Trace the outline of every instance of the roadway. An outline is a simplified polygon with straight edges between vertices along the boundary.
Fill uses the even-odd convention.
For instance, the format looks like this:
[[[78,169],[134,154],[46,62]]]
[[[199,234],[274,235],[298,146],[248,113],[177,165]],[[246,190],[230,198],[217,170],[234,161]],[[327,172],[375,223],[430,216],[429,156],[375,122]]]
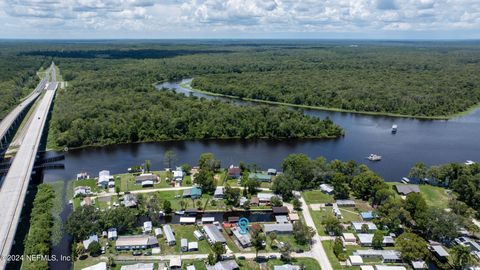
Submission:
[[[7,258],[10,253],[19,221],[31,175],[42,136],[48,114],[58,86],[56,81],[48,83],[45,93],[32,115],[32,120],[29,126],[24,139],[13,161],[0,189],[0,269],[5,269],[7,262],[4,258]],[[51,70],[54,66],[52,63]],[[52,78],[55,80],[56,76]]]
[[[46,73],[44,78],[40,82],[35,89],[0,122],[0,150],[7,144],[6,139],[11,129],[14,124],[19,118],[19,117],[40,94],[42,90],[44,90],[47,84],[50,74],[51,68]]]

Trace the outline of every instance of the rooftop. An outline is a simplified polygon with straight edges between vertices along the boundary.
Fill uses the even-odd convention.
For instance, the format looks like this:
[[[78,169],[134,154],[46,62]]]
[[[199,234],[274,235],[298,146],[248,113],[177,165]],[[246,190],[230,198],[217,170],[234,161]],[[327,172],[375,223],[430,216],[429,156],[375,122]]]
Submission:
[[[395,185],[395,187],[398,193],[403,195],[407,195],[410,193],[420,193],[420,190],[418,185]]]

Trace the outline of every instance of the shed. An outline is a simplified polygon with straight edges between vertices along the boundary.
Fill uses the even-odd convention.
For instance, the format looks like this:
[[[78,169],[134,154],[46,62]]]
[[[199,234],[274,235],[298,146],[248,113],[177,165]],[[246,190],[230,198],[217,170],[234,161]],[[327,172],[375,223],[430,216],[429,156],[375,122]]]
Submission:
[[[194,234],[194,236],[197,240],[201,240],[204,239],[204,235],[198,230],[195,230],[193,234]]]
[[[182,253],[183,252],[187,252],[188,250],[188,240],[186,238],[182,238],[180,243]]]
[[[368,211],[364,212],[361,212],[360,214],[363,220],[371,220],[377,217],[377,215],[372,211]]]
[[[150,221],[146,221],[145,223],[144,221],[143,227],[143,231],[144,233],[148,233],[152,231],[152,222]]]
[[[343,207],[355,207],[356,204],[355,201],[351,200],[336,200],[337,205]]]
[[[161,237],[163,234],[162,229],[160,228],[155,228],[154,232],[156,237]]]
[[[116,240],[118,236],[117,234],[117,230],[115,228],[111,228],[109,229],[108,230],[107,235],[107,239],[111,241],[115,241]]]
[[[215,217],[202,217],[201,221],[203,225],[204,224],[213,223],[215,221]]]
[[[224,197],[224,187],[217,187],[215,190],[214,194],[214,198],[219,199],[223,199]]]
[[[425,261],[412,261],[411,264],[413,269],[415,270],[428,269],[427,264],[426,265]]]
[[[320,186],[320,190],[324,193],[329,194],[333,194],[334,190],[333,186],[332,186],[328,184],[321,184]]]

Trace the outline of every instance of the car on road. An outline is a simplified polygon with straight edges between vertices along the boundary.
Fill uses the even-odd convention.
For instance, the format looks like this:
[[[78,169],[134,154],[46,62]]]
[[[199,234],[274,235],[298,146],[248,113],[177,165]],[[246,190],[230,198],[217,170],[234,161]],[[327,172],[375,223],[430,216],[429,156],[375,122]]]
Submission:
[[[140,251],[133,251],[132,254],[134,256],[141,256],[142,254],[142,252]]]
[[[269,259],[273,260],[278,258],[277,257],[276,255],[269,255],[268,258]]]
[[[268,260],[266,256],[257,256],[255,259],[255,261],[259,263],[264,262],[266,262]]]

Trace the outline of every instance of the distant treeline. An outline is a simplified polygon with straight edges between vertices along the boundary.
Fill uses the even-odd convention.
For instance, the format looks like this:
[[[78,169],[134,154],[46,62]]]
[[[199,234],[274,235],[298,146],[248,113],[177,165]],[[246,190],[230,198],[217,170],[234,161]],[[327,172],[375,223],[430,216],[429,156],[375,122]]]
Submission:
[[[480,103],[480,83],[478,79],[480,72],[480,47],[471,44],[467,47],[401,47],[395,46],[381,47],[377,46],[355,47],[340,46],[321,49],[285,49],[267,50],[263,52],[246,52],[229,57],[230,61],[221,74],[215,73],[194,77],[193,86],[202,90],[241,97],[301,105],[336,108],[346,110],[419,116],[424,117],[447,116],[464,111],[470,107]],[[235,70],[227,67],[237,64]]]
[[[135,59],[156,58],[163,58],[202,53],[226,53],[226,50],[206,50],[168,49],[164,50],[156,49],[139,49],[129,50],[131,49],[121,50],[111,49],[109,50],[86,50],[60,51],[56,50],[44,51],[30,51],[21,53],[20,55],[40,56],[64,58],[105,58],[110,59],[131,58]]]

